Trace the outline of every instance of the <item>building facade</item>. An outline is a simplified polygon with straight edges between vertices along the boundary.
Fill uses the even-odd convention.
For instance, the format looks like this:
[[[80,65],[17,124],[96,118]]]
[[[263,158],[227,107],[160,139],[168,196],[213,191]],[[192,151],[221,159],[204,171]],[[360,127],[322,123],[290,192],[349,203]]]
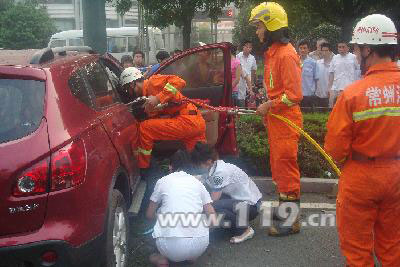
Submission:
[[[198,42],[210,43],[221,42],[232,42],[232,30],[234,27],[234,21],[238,11],[232,3],[224,9],[218,23],[212,23],[204,12],[197,12],[192,23],[192,34],[191,38],[193,43]],[[83,19],[82,0],[47,0],[45,5],[49,16],[53,19],[58,31],[73,30],[81,30],[83,27]],[[131,27],[139,26],[139,20],[138,5],[137,1],[133,1],[133,7],[123,16],[119,15],[114,7],[110,4],[106,3],[106,28]],[[162,30],[166,50],[171,51],[175,49],[182,49],[183,46],[182,41],[183,38],[181,29],[172,25]]]
[[[45,5],[47,9],[49,15],[54,21],[58,31],[73,30],[75,29],[78,30],[82,29],[83,25],[83,14],[81,0],[48,0]],[[124,16],[120,16],[116,11],[115,7],[110,4],[106,4],[106,28],[114,28],[128,26],[138,26],[138,12],[137,1],[134,1],[132,7]]]

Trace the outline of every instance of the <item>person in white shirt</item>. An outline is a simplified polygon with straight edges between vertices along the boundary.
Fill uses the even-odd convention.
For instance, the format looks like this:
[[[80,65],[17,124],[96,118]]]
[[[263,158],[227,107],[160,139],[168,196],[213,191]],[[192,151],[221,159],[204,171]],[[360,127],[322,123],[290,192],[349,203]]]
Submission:
[[[329,107],[333,107],[335,103],[337,98],[343,91],[348,85],[352,84],[355,80],[359,79],[360,73],[360,66],[355,55],[349,52],[349,47],[348,43],[344,42],[338,42],[338,50],[339,54],[335,55],[332,60],[329,71],[330,72],[328,89],[329,87]]]
[[[321,48],[321,44],[323,43],[327,43],[328,41],[324,38],[319,38],[316,42],[316,50],[310,53],[309,56],[316,61],[323,59],[324,56]]]
[[[256,74],[257,66],[256,61],[254,56],[250,54],[252,50],[252,44],[250,40],[245,40],[242,44],[243,50],[236,57],[240,60],[242,69],[242,75],[238,85],[238,96],[239,102],[241,106],[245,106],[245,101],[247,94],[253,94],[252,88],[249,88],[248,84],[246,80],[250,79],[252,86],[256,80]]]
[[[157,219],[152,236],[156,239],[156,245],[160,254],[154,254],[150,256],[150,262],[157,266],[168,266],[168,261],[178,262],[189,261],[193,261],[203,254],[209,243],[209,228],[203,221],[196,225],[183,225],[182,219],[175,225],[163,225],[160,216],[189,216],[203,216],[202,213],[210,215],[215,213],[210,195],[203,184],[193,176],[189,174],[193,171],[189,154],[186,151],[180,150],[171,157],[171,164],[170,169],[174,172],[158,180],[151,196],[149,205],[145,216],[150,220],[155,219],[157,210]]]
[[[258,210],[261,204],[262,195],[255,183],[250,179],[246,173],[236,166],[218,159],[218,156],[215,150],[207,144],[198,143],[192,151],[191,156],[193,163],[203,169],[204,173],[204,179],[205,183],[209,188],[211,192],[211,197],[213,201],[212,205],[217,213],[225,214],[224,221],[229,222],[231,231],[233,232],[233,236],[230,240],[231,243],[240,243],[252,238],[254,235],[254,229],[247,224],[258,216]],[[225,199],[221,199],[222,194],[230,198]],[[238,217],[242,215],[243,217]]]
[[[331,51],[331,45],[327,42],[323,42],[325,43],[320,44],[321,54],[322,52],[322,58],[317,61],[318,76],[316,94],[317,98],[318,106],[323,107],[328,107],[329,103],[329,90],[328,86],[329,80],[329,71],[331,62],[334,55]]]

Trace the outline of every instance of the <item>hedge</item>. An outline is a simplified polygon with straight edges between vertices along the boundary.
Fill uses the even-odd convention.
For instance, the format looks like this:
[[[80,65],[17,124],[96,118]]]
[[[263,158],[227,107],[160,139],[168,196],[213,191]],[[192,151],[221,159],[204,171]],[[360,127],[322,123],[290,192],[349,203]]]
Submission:
[[[271,176],[269,157],[269,150],[268,139],[266,131],[260,116],[252,115],[243,115],[238,119],[236,124],[237,130],[237,139],[240,152],[240,158],[245,162],[246,170],[250,175]],[[320,153],[302,136],[299,143],[298,157],[298,161],[302,177],[315,177],[336,178],[332,169]],[[303,113],[304,123],[304,130],[322,146],[326,132],[326,123],[329,115],[328,111],[323,113]]]

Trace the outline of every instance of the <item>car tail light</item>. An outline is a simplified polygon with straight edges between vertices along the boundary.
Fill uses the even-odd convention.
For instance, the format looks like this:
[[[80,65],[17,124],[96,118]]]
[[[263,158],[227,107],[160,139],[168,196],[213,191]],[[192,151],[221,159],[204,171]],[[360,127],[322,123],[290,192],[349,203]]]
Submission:
[[[86,170],[86,153],[84,144],[82,140],[78,139],[67,145],[53,154],[51,158],[51,178],[50,191],[55,191],[64,189],[72,187],[80,184],[84,181]]]
[[[34,195],[44,193],[47,191],[48,183],[48,178],[49,164],[47,159],[35,164],[31,167],[23,172],[19,177],[13,191],[13,195],[18,197]]]
[[[83,141],[80,139],[70,143],[51,155],[50,191],[55,191],[72,187],[81,184],[84,180],[86,169],[86,153]],[[20,175],[13,189],[13,195],[17,197],[31,196],[48,192],[49,172],[49,159],[45,159],[35,164]]]

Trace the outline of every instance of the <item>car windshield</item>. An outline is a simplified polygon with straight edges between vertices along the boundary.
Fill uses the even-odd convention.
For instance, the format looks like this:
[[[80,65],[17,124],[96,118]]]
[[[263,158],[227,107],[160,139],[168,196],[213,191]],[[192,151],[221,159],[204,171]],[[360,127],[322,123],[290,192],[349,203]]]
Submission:
[[[45,89],[45,85],[43,81],[12,79],[0,79],[0,143],[18,139],[22,137],[26,136],[36,130],[40,124],[43,114],[44,97]]]
[[[51,48],[59,47],[63,47],[66,46],[66,40],[64,39],[65,40],[59,39],[53,39],[55,40],[51,40],[50,45]]]
[[[107,39],[107,51],[113,53],[121,53],[126,52],[126,37],[110,37],[108,38]]]
[[[73,39],[69,39],[69,46],[82,46],[83,44],[83,38],[77,38]]]

